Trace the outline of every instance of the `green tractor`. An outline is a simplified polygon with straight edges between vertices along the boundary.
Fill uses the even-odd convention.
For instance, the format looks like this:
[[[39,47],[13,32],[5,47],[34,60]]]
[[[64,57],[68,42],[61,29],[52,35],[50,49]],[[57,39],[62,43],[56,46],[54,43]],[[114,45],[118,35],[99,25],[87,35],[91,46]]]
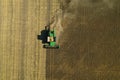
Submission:
[[[58,49],[59,47],[60,46],[56,44],[56,36],[54,28],[53,30],[50,30],[50,27],[46,27],[45,29],[47,32],[47,41],[44,46],[44,48],[53,48]]]

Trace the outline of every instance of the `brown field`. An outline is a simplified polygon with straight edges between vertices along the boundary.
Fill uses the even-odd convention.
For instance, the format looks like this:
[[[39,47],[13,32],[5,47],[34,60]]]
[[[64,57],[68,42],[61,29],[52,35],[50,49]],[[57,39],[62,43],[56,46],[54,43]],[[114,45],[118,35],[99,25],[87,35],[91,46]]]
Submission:
[[[113,2],[107,3],[111,0],[90,0],[89,3],[83,1],[88,1],[88,0],[79,0],[82,2],[75,5],[71,2],[70,5],[66,4],[72,1],[78,1],[76,0],[66,0],[62,7],[64,11],[66,16],[63,20],[63,26],[64,30],[61,34],[60,39],[60,49],[55,49],[57,50],[51,49],[47,50],[42,48],[42,42],[39,40],[37,38],[41,31],[47,23],[48,19],[48,0],[0,0],[0,80],[119,80],[120,78],[120,21],[120,0],[113,0],[116,2],[112,3]],[[55,10],[58,9],[58,0],[51,0],[51,15],[53,15]],[[105,1],[103,2],[100,1]]]
[[[113,1],[114,3],[113,2],[112,4],[112,0],[103,0],[104,1],[111,1],[111,4],[106,2],[103,3],[102,0],[86,0],[85,1],[92,1],[88,3],[83,1],[85,0],[65,0],[67,5],[67,1],[71,1],[68,5],[63,7],[67,9],[66,12],[67,17],[63,20],[64,26],[62,27],[65,27],[64,31],[61,36],[60,39],[61,48],[58,50],[47,50],[47,71],[47,80],[119,80],[120,78],[120,1],[118,0]],[[73,5],[72,1],[77,1],[80,3]],[[85,3],[83,4],[82,5],[82,1]],[[72,7],[71,6],[70,4],[72,4]]]

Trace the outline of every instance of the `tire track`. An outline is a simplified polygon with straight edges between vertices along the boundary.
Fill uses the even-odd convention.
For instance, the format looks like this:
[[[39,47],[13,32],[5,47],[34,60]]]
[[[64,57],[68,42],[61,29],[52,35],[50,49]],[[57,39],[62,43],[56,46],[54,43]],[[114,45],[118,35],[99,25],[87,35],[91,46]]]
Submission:
[[[21,59],[21,61],[20,59],[21,63],[20,66],[21,64],[20,75],[20,80],[25,80],[26,79],[25,74],[25,66],[26,68],[25,63],[25,56],[28,56],[26,55],[25,54],[25,48],[26,36],[26,32],[27,30],[25,26],[26,26],[26,23],[28,16],[27,17],[28,12],[27,14],[28,10],[28,0],[23,1],[25,0],[23,0],[22,3],[21,7],[22,11],[20,15],[20,20],[23,22],[20,24],[21,28],[20,32],[21,40],[21,57],[20,55]],[[26,64],[27,64],[27,63],[26,62]]]

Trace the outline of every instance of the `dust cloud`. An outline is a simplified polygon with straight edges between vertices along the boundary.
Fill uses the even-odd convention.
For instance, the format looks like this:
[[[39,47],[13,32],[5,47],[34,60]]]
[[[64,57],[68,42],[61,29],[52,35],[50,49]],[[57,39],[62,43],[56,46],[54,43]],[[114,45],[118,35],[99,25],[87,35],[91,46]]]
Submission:
[[[62,22],[61,24],[62,16],[62,11],[63,10],[60,9],[56,10],[56,11],[53,17],[52,18],[52,24],[50,25],[51,29],[55,29],[57,38],[56,41],[57,44],[59,42],[59,38],[61,34],[63,31]]]
[[[64,9],[71,9],[69,8],[75,9],[79,8],[81,6],[92,7],[102,5],[104,5],[110,8],[112,8],[115,4],[116,0],[62,0],[61,3],[62,4]]]
[[[114,8],[114,7],[116,4],[117,0],[62,0],[61,2],[63,12],[64,10],[64,15],[67,16],[68,15],[69,17],[71,12],[72,14],[71,13],[72,17],[75,17],[73,15],[79,14],[80,12],[81,7],[87,8],[91,8],[95,9],[99,7],[101,10],[103,7],[106,8],[104,7],[108,8],[112,8],[110,9]]]
[[[60,2],[61,6],[61,9],[56,10],[56,11],[53,17],[52,18],[51,29],[54,29],[55,27],[56,31],[57,39],[57,43],[59,42],[59,38],[62,33],[64,28],[66,28],[68,24],[73,22],[74,21],[76,22],[74,23],[75,25],[78,24],[83,24],[83,25],[87,24],[87,21],[85,12],[86,8],[91,11],[87,17],[89,16],[93,16],[93,15],[97,14],[102,11],[103,12],[107,9],[113,9],[115,4],[116,0],[61,0]]]

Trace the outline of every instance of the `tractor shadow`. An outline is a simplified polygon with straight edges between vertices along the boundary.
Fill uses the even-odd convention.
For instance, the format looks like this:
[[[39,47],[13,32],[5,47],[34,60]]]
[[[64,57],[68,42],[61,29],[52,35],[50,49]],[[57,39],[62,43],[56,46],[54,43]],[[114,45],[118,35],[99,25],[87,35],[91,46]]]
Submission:
[[[37,39],[39,40],[43,40],[42,41],[43,44],[47,43],[47,41],[48,31],[46,30],[42,30],[40,35],[37,35]]]

